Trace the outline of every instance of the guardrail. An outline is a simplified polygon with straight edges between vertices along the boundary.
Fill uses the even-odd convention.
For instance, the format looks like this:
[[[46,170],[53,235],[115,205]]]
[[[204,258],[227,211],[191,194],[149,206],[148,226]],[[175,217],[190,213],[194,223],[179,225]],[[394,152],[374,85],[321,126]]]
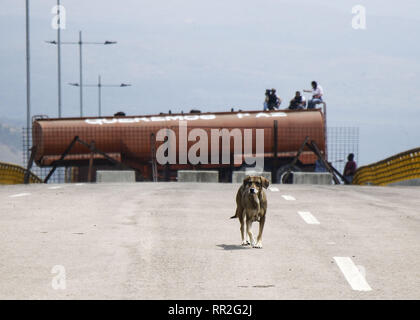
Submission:
[[[0,184],[8,184],[6,185],[15,184],[23,184],[24,182],[24,177],[26,170],[26,169],[20,166],[12,164],[0,162]],[[30,174],[29,181],[31,183],[42,183],[42,180],[31,172]]]
[[[374,185],[383,186],[406,180],[419,179],[420,177],[420,148],[416,148],[398,154],[373,164],[361,167],[357,170],[353,180],[353,184],[362,185]]]

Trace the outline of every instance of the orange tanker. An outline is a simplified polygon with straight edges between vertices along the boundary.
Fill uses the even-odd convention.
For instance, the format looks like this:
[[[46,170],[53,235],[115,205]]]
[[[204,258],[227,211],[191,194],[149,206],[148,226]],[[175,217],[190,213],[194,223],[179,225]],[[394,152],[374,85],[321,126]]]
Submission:
[[[111,163],[101,154],[95,153],[85,145],[76,143],[69,151],[62,161],[57,162],[76,136],[88,144],[94,143],[96,149],[126,166],[136,169],[140,179],[150,179],[157,149],[166,141],[158,141],[163,129],[165,133],[171,131],[176,140],[169,143],[176,153],[176,163],[164,164],[155,161],[157,172],[160,178],[173,179],[176,175],[176,171],[182,169],[208,169],[219,170],[221,181],[228,181],[230,171],[245,166],[244,154],[241,161],[226,163],[222,161],[217,163],[211,160],[211,148],[215,138],[211,131],[226,129],[228,133],[236,132],[244,137],[246,129],[251,133],[253,156],[264,159],[264,169],[273,172],[275,180],[282,166],[293,158],[307,136],[317,144],[321,152],[325,153],[326,145],[325,141],[326,135],[324,113],[319,109],[296,111],[287,110],[277,111],[252,111],[153,115],[147,116],[136,116],[89,118],[38,119],[33,122],[33,132],[34,160],[40,167],[56,165],[68,167],[87,168],[90,160],[96,168],[110,167]],[[194,163],[184,155],[199,140],[191,139],[185,141],[185,147],[182,147],[181,137],[184,129],[188,137],[193,129],[199,129],[209,137],[204,143],[207,147],[206,153],[207,161],[202,158],[199,163]],[[316,159],[315,155],[306,149],[301,155],[297,164],[302,170],[312,170]],[[257,130],[263,135],[263,151],[258,153],[256,144]],[[233,160],[235,141],[233,137],[228,137],[228,149]],[[223,152],[221,143],[218,147],[220,158]],[[81,175],[77,180],[86,180]],[[187,158],[185,163],[179,160]],[[244,138],[239,143],[243,146]]]

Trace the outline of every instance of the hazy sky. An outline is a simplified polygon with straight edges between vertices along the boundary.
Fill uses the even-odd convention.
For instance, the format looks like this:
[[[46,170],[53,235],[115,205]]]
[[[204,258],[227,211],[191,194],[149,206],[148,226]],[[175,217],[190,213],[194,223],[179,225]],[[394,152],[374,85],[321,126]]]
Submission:
[[[111,46],[84,46],[84,83],[95,83],[100,73],[104,83],[114,84],[128,81],[134,86],[127,88],[104,88],[102,96],[103,114],[109,115],[121,110],[130,115],[187,110],[198,108],[204,111],[224,111],[233,107],[248,110],[261,108],[265,89],[275,87],[284,102],[284,108],[296,90],[310,87],[310,80],[316,80],[323,86],[328,107],[328,123],[332,126],[360,126],[360,164],[366,164],[407,149],[420,146],[420,65],[419,20],[420,4],[418,0],[391,1],[377,0],[259,0],[182,0],[151,1],[135,0],[106,1],[92,0],[62,0],[66,13],[66,29],[62,31],[62,41],[77,41],[79,29],[83,31],[84,41],[116,40],[119,44]],[[25,73],[25,0],[0,0],[0,120],[17,119],[24,123],[26,118]],[[56,47],[43,41],[56,39],[56,31],[51,28],[53,0],[31,0],[31,34],[32,114],[46,114],[52,117],[57,116],[57,63]],[[63,116],[77,116],[79,112],[79,90],[66,84],[78,81],[78,46],[62,46]],[[365,6],[367,14],[367,30],[352,29],[352,8],[355,4]],[[85,115],[97,115],[97,88],[84,88]]]

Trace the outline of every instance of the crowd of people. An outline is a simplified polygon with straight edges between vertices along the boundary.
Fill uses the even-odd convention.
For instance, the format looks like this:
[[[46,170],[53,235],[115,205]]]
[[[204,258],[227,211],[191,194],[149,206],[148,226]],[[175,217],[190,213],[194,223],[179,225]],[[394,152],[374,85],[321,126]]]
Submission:
[[[295,95],[289,104],[288,109],[293,110],[314,109],[317,104],[323,103],[323,95],[324,95],[322,87],[315,81],[311,82],[312,89],[308,90],[302,90],[306,93],[311,93],[312,98],[307,102],[305,97],[301,93],[300,91],[296,91]],[[281,98],[276,95],[276,91],[273,87],[273,89],[267,89],[265,93],[264,107],[264,111],[268,110],[272,110],[279,109],[282,101]]]

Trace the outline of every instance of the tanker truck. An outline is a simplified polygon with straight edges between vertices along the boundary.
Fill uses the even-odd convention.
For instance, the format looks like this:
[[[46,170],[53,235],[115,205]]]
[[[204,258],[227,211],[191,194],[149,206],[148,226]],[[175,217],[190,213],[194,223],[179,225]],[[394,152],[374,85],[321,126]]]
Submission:
[[[321,153],[326,157],[326,139],[325,116],[321,109],[311,110],[244,111],[167,114],[127,116],[72,118],[35,118],[32,127],[32,158],[39,167],[66,167],[69,173],[68,182],[94,181],[96,170],[132,169],[136,171],[136,181],[175,181],[179,170],[218,170],[220,182],[230,182],[233,170],[243,170],[262,163],[260,170],[272,172],[273,181],[277,182],[287,166],[296,156],[306,137],[316,143]],[[302,148],[292,170],[301,171],[313,171],[317,158],[315,154],[307,148]],[[247,157],[255,160],[253,165],[246,161]],[[246,142],[251,145],[246,148]]]

